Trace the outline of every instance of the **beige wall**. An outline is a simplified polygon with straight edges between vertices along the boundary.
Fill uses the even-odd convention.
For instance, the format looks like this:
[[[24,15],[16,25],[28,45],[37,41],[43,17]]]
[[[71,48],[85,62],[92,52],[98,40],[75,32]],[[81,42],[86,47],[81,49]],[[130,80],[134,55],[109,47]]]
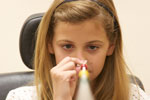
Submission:
[[[125,57],[128,65],[132,72],[141,79],[146,89],[146,92],[150,94],[150,77],[149,79],[150,73],[150,59],[149,61],[150,55],[150,28],[149,30],[150,24],[150,12],[149,14],[150,5],[149,7],[150,1],[148,0],[114,0],[119,16],[123,32],[124,48]],[[19,40],[20,30],[25,19],[30,15],[35,13],[44,12],[47,10],[52,1],[53,0],[1,0],[0,5],[0,73],[4,73],[30,70],[25,67],[25,66],[21,60],[19,52]]]
[[[150,0],[114,0],[116,5],[117,11],[118,9],[118,14],[122,28],[124,44],[124,52],[126,61],[129,67],[133,73],[141,79],[146,89],[146,93],[147,91],[150,95],[150,18],[149,8],[150,9],[149,3],[150,5]]]

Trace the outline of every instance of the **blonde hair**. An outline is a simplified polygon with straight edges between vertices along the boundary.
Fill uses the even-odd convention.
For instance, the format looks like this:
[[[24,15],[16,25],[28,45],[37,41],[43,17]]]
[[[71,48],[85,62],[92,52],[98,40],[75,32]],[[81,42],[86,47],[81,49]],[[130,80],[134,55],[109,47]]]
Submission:
[[[112,55],[107,57],[102,71],[96,79],[94,91],[93,92],[96,99],[97,100],[129,100],[129,82],[126,70],[127,67],[124,61],[123,55],[122,44],[122,40],[121,31],[116,11],[112,0],[96,0],[102,3],[109,8],[115,17],[115,19],[118,23],[118,27],[114,29],[114,17],[111,16],[106,9],[105,9],[94,2],[89,0],[80,0],[76,1],[68,2],[61,4],[64,0],[54,0],[53,4],[51,6],[47,12],[46,12],[41,21],[38,29],[37,40],[36,44],[34,61],[35,73],[35,81],[37,88],[38,99],[41,100],[53,100],[53,90],[51,78],[50,73],[50,69],[54,66],[56,65],[55,59],[54,55],[50,54],[49,55],[48,46],[48,42],[52,42],[54,31],[55,25],[60,21],[68,22],[76,24],[77,23],[90,19],[94,18],[98,18],[102,23],[104,28],[106,31],[108,38],[110,42],[115,44],[115,49]]]

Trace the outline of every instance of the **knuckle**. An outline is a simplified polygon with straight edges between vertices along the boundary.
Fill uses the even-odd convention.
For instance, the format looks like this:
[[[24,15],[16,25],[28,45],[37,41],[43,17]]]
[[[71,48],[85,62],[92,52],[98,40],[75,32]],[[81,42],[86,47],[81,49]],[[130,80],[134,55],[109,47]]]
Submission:
[[[51,70],[50,68],[50,73],[54,73],[55,72],[55,68],[54,66]]]
[[[72,61],[71,60],[70,65],[75,66],[75,63]]]
[[[72,59],[68,56],[64,59],[67,61],[71,60]]]
[[[77,74],[78,73],[74,70],[73,69],[73,74]]]
[[[54,77],[59,76],[57,75],[58,73],[58,69],[54,68],[53,68],[50,70],[50,74]]]

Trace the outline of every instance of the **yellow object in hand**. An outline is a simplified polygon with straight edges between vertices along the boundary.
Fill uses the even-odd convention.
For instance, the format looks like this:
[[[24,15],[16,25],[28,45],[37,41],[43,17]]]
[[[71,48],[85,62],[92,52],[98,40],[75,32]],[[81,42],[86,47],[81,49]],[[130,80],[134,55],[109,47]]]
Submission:
[[[79,73],[79,78],[83,77],[81,76],[87,76],[85,77],[89,78],[89,72],[86,70],[81,70]]]

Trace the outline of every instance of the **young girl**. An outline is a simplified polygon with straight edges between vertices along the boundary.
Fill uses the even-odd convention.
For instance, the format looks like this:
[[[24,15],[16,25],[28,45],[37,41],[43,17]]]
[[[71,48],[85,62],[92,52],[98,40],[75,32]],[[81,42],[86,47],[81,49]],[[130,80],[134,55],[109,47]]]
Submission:
[[[35,86],[31,86],[21,87],[17,89],[11,91],[8,95],[7,100],[74,100],[75,97],[78,78],[78,73],[80,70],[80,66],[86,59],[90,77],[91,89],[93,93],[95,100],[146,100],[147,96],[139,87],[129,83],[128,75],[126,71],[127,67],[124,61],[122,49],[122,42],[121,31],[116,11],[112,0],[54,0],[53,4],[45,14],[42,19],[38,29],[34,61],[35,73]]]

